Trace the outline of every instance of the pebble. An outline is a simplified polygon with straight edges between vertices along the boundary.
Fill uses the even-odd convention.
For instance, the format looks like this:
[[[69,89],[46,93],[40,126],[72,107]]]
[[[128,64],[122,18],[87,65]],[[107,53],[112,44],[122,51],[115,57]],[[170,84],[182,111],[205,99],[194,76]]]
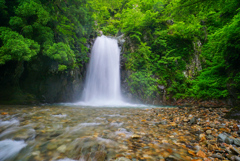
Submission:
[[[116,161],[132,161],[129,159],[124,157],[120,157],[116,159],[114,160]]]
[[[232,161],[236,160],[235,159],[235,156],[231,154],[230,154],[226,156],[228,157],[227,158],[231,160]]]
[[[134,135],[131,136],[133,140],[134,139],[138,139],[142,137],[139,135],[134,134]]]
[[[56,149],[58,150],[56,151],[59,151],[61,153],[65,153],[66,149],[66,145],[62,145]]]
[[[235,157],[235,161],[240,161],[240,157],[236,156]]]
[[[226,141],[224,140],[228,137],[224,134],[219,134],[217,140],[219,141],[217,142],[223,143]]]
[[[240,152],[237,148],[233,147],[230,149],[235,153],[239,155],[240,155]]]
[[[31,153],[33,156],[39,156],[40,155],[40,151],[35,151]]]
[[[107,155],[108,154],[104,151],[97,151],[96,153],[95,151],[95,156],[94,157],[96,161],[104,161]]]
[[[240,139],[236,138],[235,140],[234,138],[234,144],[240,147]]]
[[[195,124],[196,122],[196,118],[194,117],[190,119],[190,124]]]
[[[49,150],[53,150],[57,148],[57,145],[54,143],[49,143],[47,146],[48,151]]]
[[[222,159],[224,158],[220,155],[218,154],[214,154],[210,157],[221,159]]]
[[[234,139],[227,137],[225,140],[226,143],[229,144],[233,144],[234,140]]]
[[[211,134],[213,132],[211,130],[207,130],[206,132],[207,134]]]

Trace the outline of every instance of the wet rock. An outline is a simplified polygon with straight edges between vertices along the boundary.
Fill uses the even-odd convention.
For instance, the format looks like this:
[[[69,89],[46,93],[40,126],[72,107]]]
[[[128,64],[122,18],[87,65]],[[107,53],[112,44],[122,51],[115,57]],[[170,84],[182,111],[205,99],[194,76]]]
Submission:
[[[165,157],[165,161],[176,161],[178,160],[170,156],[166,158]]]
[[[206,132],[208,135],[212,133],[212,131],[211,130],[207,130]]]
[[[107,155],[107,160],[109,160],[115,157],[116,153],[113,149],[109,149]]]
[[[97,151],[96,153],[95,151],[95,156],[94,157],[96,161],[104,161],[107,155],[108,154],[104,151]]]
[[[194,117],[190,119],[190,124],[195,124],[196,122],[196,118]]]
[[[218,154],[214,154],[210,157],[221,159],[222,159],[224,158],[220,155]]]
[[[227,158],[232,161],[235,161],[235,156],[231,154],[230,154],[226,156],[228,157]]]
[[[124,157],[120,157],[120,158],[115,159],[115,161],[132,161],[129,159]]]
[[[13,138],[15,140],[28,140],[36,138],[35,137],[35,130],[33,129],[23,129],[19,131],[18,132]]]
[[[57,148],[57,144],[53,143],[49,143],[47,146],[48,151],[49,150],[53,150]]]
[[[213,140],[214,138],[215,137],[211,135],[207,135],[206,138],[209,140]]]
[[[66,145],[62,145],[56,149],[58,150],[56,151],[59,151],[61,153],[65,153],[66,149]]]
[[[235,140],[234,138],[234,144],[240,147],[240,139],[236,138]]]
[[[205,134],[200,134],[199,137],[200,142],[201,141],[205,141],[206,139]]]
[[[206,155],[203,151],[199,150],[196,155],[200,157],[205,158],[206,156]]]
[[[210,144],[208,144],[208,148],[211,152],[212,151],[214,150],[214,146]]]
[[[39,156],[40,155],[40,151],[35,151],[31,153],[33,156]]]
[[[134,139],[138,139],[142,137],[139,135],[134,134],[134,135],[131,136],[133,140]]]
[[[223,143],[224,143],[227,137],[227,135],[223,134],[219,134],[217,138],[218,142]]]
[[[190,121],[186,118],[185,117],[183,121],[186,122]]]
[[[225,140],[226,143],[229,144],[233,144],[234,140],[234,139],[227,137]]]
[[[233,147],[232,146],[231,151],[232,151],[236,154],[240,155],[240,152],[237,148]]]
[[[235,161],[240,161],[240,157],[236,156],[235,157]]]
[[[212,122],[209,126],[212,128],[215,128],[217,126],[213,123]]]
[[[160,120],[160,124],[165,125],[167,125],[167,121],[166,120],[162,120],[161,122]]]

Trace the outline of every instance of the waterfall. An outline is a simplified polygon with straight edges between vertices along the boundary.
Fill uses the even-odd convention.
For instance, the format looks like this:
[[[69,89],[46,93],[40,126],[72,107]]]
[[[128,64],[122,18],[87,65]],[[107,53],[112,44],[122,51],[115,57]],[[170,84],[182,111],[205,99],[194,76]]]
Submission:
[[[113,104],[118,104],[122,102],[122,98],[120,88],[120,50],[116,39],[105,37],[107,36],[102,36],[97,38],[93,46],[91,54],[90,62],[88,67],[85,85],[82,96],[82,101],[88,104],[94,105],[94,104],[98,105]]]

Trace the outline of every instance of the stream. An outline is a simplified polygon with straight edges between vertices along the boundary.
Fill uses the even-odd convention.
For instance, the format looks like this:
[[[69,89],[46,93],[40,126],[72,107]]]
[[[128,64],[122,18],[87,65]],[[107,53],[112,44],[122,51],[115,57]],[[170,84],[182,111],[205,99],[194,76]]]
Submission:
[[[73,106],[74,107],[62,106],[38,106],[34,107],[20,106],[1,106],[0,113],[0,160],[13,161],[13,160],[26,161],[30,161],[34,160],[38,161],[47,160],[57,160],[61,161],[80,160],[84,161],[89,159],[94,160],[104,160],[105,157],[108,160],[115,158],[116,154],[123,154],[128,152],[127,141],[128,139],[133,136],[134,132],[132,127],[137,120],[135,120],[139,113],[145,112],[145,108],[96,108],[90,107],[86,108]]]
[[[107,161],[191,161],[240,160],[240,121],[225,118],[225,114],[229,112],[229,109],[223,108],[183,107],[155,107],[151,106],[129,107],[90,107],[65,104],[65,106],[61,105],[31,106],[0,106],[0,161]]]

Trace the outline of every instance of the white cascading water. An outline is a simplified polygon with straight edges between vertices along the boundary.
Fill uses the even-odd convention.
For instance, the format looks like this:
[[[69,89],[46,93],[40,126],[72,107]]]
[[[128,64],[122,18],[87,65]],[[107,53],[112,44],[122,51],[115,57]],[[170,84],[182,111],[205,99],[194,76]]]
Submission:
[[[123,103],[120,88],[120,50],[116,39],[109,38],[105,36],[102,36],[97,38],[92,48],[91,57],[88,69],[87,74],[84,91],[83,90],[82,101],[90,105],[104,105],[119,104]]]

